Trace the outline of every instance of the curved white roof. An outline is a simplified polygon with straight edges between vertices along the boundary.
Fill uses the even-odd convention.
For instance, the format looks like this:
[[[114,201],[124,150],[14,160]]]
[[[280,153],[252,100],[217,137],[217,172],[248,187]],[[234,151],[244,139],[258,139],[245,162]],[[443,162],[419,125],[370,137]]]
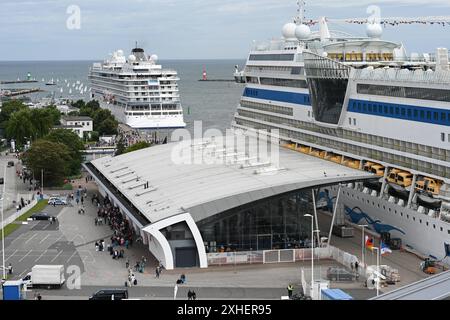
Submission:
[[[328,184],[361,179],[374,178],[371,174],[280,147],[278,169],[274,166],[259,162],[260,166],[241,168],[242,164],[249,167],[249,163],[258,164],[250,160],[245,162],[242,155],[233,155],[229,151],[226,159],[232,163],[200,164],[175,164],[171,154],[178,148],[183,152],[191,152],[203,147],[192,147],[190,142],[182,147],[177,143],[156,146],[115,157],[106,157],[91,161],[93,165],[152,223],[188,211],[196,222],[229,209],[264,198],[303,188],[324,184]],[[219,154],[224,155],[223,145],[215,146],[215,158]],[[143,188],[148,181],[148,188]]]

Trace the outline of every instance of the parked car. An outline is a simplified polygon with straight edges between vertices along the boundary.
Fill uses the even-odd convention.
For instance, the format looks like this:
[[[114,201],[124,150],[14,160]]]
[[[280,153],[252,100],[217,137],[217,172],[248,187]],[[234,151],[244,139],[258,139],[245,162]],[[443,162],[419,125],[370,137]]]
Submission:
[[[128,290],[126,289],[105,289],[95,292],[90,298],[89,296],[89,300],[117,300],[128,299]]]
[[[52,197],[48,200],[48,204],[51,205],[67,205],[67,200],[63,198],[56,197]]]
[[[356,278],[356,274],[344,268],[333,267],[329,267],[327,271],[327,279],[333,281],[354,281]]]
[[[56,219],[56,218],[52,216],[45,212],[39,212],[37,213],[32,214],[30,218],[33,220],[48,220],[53,219],[54,222]]]
[[[14,166],[14,161],[8,161],[8,162],[7,166],[10,167]]]

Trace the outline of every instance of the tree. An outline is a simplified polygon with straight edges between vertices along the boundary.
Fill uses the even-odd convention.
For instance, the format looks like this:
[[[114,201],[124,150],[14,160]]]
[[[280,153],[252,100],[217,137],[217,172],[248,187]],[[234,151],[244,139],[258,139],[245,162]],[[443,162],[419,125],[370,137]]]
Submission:
[[[16,112],[27,108],[23,103],[22,101],[18,100],[11,100],[3,103],[0,114],[0,124],[5,128],[12,114]]]
[[[97,124],[97,127],[94,120],[94,129],[99,132],[100,135],[113,135],[117,134],[118,121],[116,120],[111,116],[109,116],[109,117]],[[108,111],[110,110],[105,110]]]
[[[98,141],[99,139],[99,133],[96,131],[92,131],[90,135],[90,140],[93,141]]]
[[[44,109],[30,109],[31,117],[31,123],[33,127],[34,133],[34,138],[40,138],[44,136],[49,133],[52,128],[55,124],[55,120],[57,117],[51,109],[44,108]]]
[[[63,185],[64,180],[70,172],[70,151],[64,144],[41,139],[34,142],[29,150],[26,151],[23,157],[24,162],[33,173],[35,177],[41,177],[41,170],[43,170],[44,176],[44,186],[50,187],[51,186],[59,186]]]
[[[77,102],[73,102],[71,103],[72,107],[74,107],[80,109],[84,107],[85,105],[85,104],[84,100],[80,100],[82,99],[75,101]]]
[[[60,143],[66,146],[69,152],[71,158],[69,167],[70,171],[70,175],[77,175],[80,171],[82,160],[82,150],[84,150],[84,145],[82,141],[77,134],[70,130],[64,129],[57,129],[51,131],[48,135],[43,138],[46,140],[51,141],[56,143]]]
[[[23,146],[26,140],[29,139],[33,140],[36,136],[36,132],[32,118],[31,113],[29,109],[23,109],[13,113],[10,118],[7,122],[6,129],[6,135],[8,139],[14,139],[17,146]]]
[[[78,116],[81,114],[77,111],[72,111],[68,113],[68,116]]]
[[[151,145],[151,144],[145,141],[141,141],[125,149],[124,153],[127,153],[139,150],[150,147]]]
[[[124,139],[122,134],[121,133],[116,144],[116,151],[115,155],[117,156],[122,154],[125,153],[126,148],[125,146]]]

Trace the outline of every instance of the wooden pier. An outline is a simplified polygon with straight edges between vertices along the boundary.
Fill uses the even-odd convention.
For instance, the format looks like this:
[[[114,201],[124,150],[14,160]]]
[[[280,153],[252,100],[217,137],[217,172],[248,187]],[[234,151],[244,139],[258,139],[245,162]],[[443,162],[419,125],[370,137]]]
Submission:
[[[5,81],[0,81],[0,84],[13,84],[30,83],[36,83],[39,81],[35,80],[14,80],[8,81],[10,80],[3,80]]]

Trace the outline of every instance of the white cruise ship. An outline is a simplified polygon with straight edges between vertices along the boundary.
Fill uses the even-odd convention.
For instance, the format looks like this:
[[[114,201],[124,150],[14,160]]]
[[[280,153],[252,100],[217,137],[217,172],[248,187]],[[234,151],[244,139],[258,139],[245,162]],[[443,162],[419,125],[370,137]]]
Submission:
[[[119,121],[137,129],[162,129],[181,128],[185,127],[177,82],[179,78],[176,71],[164,69],[157,62],[159,58],[155,55],[148,57],[142,48],[134,48],[128,58],[125,57],[123,51],[119,50],[113,53],[111,58],[101,63],[94,63],[88,76],[91,83],[91,97],[100,101],[102,107],[110,110]]]
[[[340,224],[346,219],[355,224],[366,224],[383,237],[400,238],[403,246],[448,264],[450,236],[450,77],[448,51],[442,47],[431,54],[408,54],[401,43],[382,40],[382,27],[375,23],[366,24],[367,37],[355,37],[344,33],[329,30],[325,18],[319,20],[319,31],[313,33],[300,17],[282,27],[283,39],[256,44],[250,52],[244,71],[247,83],[232,123],[233,128],[246,130],[263,129],[268,130],[279,129],[282,144],[289,148],[347,166],[373,172],[375,178],[372,182],[349,184],[341,188],[338,209]],[[333,206],[338,187],[321,189],[321,198],[327,200],[329,209]]]

